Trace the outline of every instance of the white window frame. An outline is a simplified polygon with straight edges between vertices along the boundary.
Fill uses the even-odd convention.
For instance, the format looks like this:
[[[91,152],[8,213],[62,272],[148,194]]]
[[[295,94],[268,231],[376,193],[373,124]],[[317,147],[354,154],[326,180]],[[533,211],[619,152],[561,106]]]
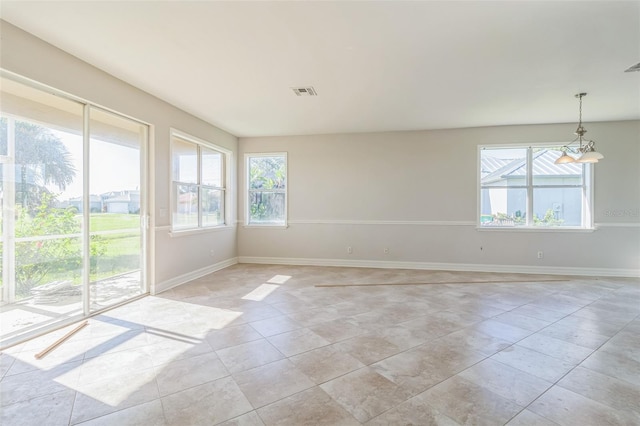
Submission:
[[[476,188],[477,192],[476,229],[484,231],[522,231],[545,232],[591,232],[595,230],[594,217],[594,181],[595,169],[591,163],[582,163],[582,204],[581,208],[582,216],[582,226],[534,226],[532,222],[533,218],[533,189],[538,188],[551,188],[555,186],[533,185],[533,160],[532,156],[534,148],[559,149],[564,143],[547,143],[477,145],[477,166],[476,175],[477,181]],[[526,165],[527,169],[526,184],[526,218],[527,224],[523,226],[485,226],[481,225],[482,203],[482,184],[481,180],[482,160],[481,156],[484,149],[526,149]],[[567,187],[565,184],[557,187]]]
[[[208,141],[199,138],[179,130],[172,128],[170,130],[170,174],[169,178],[170,182],[170,223],[172,235],[188,234],[197,231],[224,229],[231,227],[230,223],[231,213],[231,191],[229,186],[231,181],[231,171],[232,151]],[[174,139],[179,139],[196,145],[197,149],[197,184],[175,181],[173,174]],[[192,185],[198,187],[198,219],[197,226],[184,226],[176,227],[174,224],[175,203],[177,203],[175,187],[179,184]],[[223,211],[224,219],[222,224],[212,225],[202,225],[202,188],[204,187],[219,190],[223,192],[224,207]],[[223,181],[221,187],[215,187],[201,184],[201,170],[202,164],[201,147],[218,152],[223,155],[222,166],[222,177]]]
[[[288,227],[288,203],[289,173],[287,152],[265,152],[263,153],[245,153],[244,157],[245,173],[244,196],[244,226],[247,227],[259,228],[284,229]],[[274,191],[284,193],[285,198],[284,205],[284,214],[283,223],[251,223],[250,216],[250,193],[253,191],[249,189],[250,181],[250,158],[259,158],[260,157],[284,157],[285,163],[285,182],[286,182],[284,190]]]

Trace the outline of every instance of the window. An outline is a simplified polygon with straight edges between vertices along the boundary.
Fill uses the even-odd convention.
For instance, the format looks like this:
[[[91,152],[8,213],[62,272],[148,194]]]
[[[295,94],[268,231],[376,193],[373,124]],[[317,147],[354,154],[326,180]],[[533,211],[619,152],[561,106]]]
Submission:
[[[246,161],[247,200],[246,207],[246,224],[251,225],[278,226],[286,226],[287,218],[287,153],[273,153],[271,154],[246,154]]]
[[[171,143],[172,159],[172,229],[177,230],[183,230],[212,227],[225,225],[226,190],[225,186],[227,163],[229,156],[229,152],[221,148],[176,131],[172,131]]]
[[[571,163],[555,165],[555,161],[561,154],[559,148],[550,146],[506,147],[480,147],[479,156],[480,165],[479,226],[483,228],[495,227],[568,228],[592,228],[591,210],[592,190],[591,180],[592,170],[590,164]]]

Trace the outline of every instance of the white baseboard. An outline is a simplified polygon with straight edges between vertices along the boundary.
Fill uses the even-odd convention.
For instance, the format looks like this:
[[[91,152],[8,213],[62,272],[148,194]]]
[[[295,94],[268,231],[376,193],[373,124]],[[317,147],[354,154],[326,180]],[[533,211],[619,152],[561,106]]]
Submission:
[[[158,294],[185,283],[236,264],[241,263],[312,266],[349,267],[393,269],[436,270],[510,273],[523,273],[557,275],[616,277],[640,277],[640,270],[628,269],[597,268],[561,267],[529,266],[525,265],[500,265],[416,262],[332,259],[296,258],[261,257],[239,256],[178,276],[166,281],[156,284],[154,294]]]
[[[462,264],[454,263],[409,262],[393,261],[358,260],[328,259],[263,257],[240,256],[237,263],[272,264],[315,266],[356,267],[398,269],[435,270],[487,272],[522,273],[560,275],[589,276],[630,277],[640,277],[640,270],[628,269],[599,268],[563,267],[529,266],[525,265]]]
[[[209,274],[236,264],[238,263],[238,257],[228,259],[206,267],[181,275],[155,285],[155,290],[154,294],[158,294],[180,285]]]

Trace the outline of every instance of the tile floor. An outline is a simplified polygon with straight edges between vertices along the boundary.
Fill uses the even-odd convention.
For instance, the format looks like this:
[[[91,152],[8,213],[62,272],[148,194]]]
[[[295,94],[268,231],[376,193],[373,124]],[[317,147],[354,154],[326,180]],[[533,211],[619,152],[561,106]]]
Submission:
[[[529,425],[640,425],[640,279],[574,278],[497,274],[252,265],[236,265],[153,297],[147,297],[90,319],[90,324],[40,361],[33,356],[67,331],[61,330],[5,350],[0,356],[1,425],[215,425]],[[315,287],[324,284],[375,284],[379,283],[417,283],[409,285]]]
[[[0,347],[9,346],[24,339],[25,334],[38,334],[42,330],[60,321],[71,321],[75,318],[81,318],[83,314],[82,297],[79,288],[73,287],[77,290],[69,292],[69,288],[63,288],[61,292],[52,291],[44,296],[42,301],[32,297],[0,306]],[[95,311],[110,306],[121,303],[142,293],[141,287],[140,272],[136,271],[92,282],[90,286],[90,294],[91,310]]]

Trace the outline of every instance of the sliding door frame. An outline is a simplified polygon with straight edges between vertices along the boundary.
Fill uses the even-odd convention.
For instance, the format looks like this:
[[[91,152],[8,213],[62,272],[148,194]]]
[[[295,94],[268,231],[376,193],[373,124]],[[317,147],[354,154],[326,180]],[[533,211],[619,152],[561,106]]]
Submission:
[[[3,342],[1,346],[17,344],[22,341],[67,325],[80,319],[89,317],[148,295],[153,285],[149,280],[152,275],[148,269],[152,263],[151,254],[150,206],[154,197],[151,191],[149,173],[151,169],[150,164],[152,152],[150,139],[153,134],[153,128],[151,124],[130,116],[17,74],[0,68],[0,77],[8,79],[40,91],[82,104],[82,142],[83,146],[82,161],[83,166],[82,175],[83,188],[82,215],[82,315],[67,318],[49,326],[21,334],[18,341]],[[90,177],[89,165],[91,157],[90,148],[91,143],[90,114],[92,109],[102,111],[134,122],[142,126],[140,146],[140,230],[141,234],[140,253],[140,269],[141,293],[126,300],[97,310],[91,310],[90,279]],[[2,256],[3,268],[3,305],[15,303],[15,221],[8,217],[16,212],[7,210],[3,204],[3,241],[5,245]],[[15,148],[8,142],[8,151],[5,156],[1,154],[4,173],[3,179],[11,173],[15,174]],[[4,113],[8,118],[8,140],[15,140],[13,129],[15,120],[21,118],[9,113]],[[11,184],[8,192],[12,192]],[[25,120],[31,121],[26,115]],[[12,191],[15,193],[15,183]]]

